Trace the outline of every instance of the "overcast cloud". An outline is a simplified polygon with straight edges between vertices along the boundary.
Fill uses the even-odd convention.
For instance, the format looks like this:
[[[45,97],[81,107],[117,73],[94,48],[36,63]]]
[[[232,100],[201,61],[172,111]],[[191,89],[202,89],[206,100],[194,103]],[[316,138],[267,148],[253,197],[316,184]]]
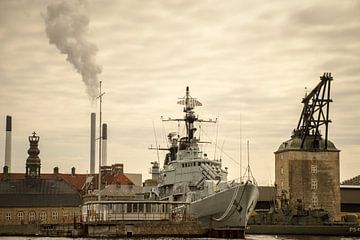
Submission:
[[[146,149],[155,142],[152,125],[154,119],[158,136],[164,145],[164,131],[176,131],[176,125],[162,125],[160,116],[182,117],[182,107],[176,104],[177,98],[183,96],[186,85],[190,87],[191,95],[198,98],[204,105],[197,110],[202,118],[219,118],[219,145],[225,140],[224,151],[238,162],[239,158],[240,112],[242,117],[242,134],[245,148],[245,140],[250,139],[252,168],[255,176],[261,184],[268,184],[274,181],[274,152],[282,142],[289,138],[292,130],[297,124],[302,107],[301,102],[306,87],[310,90],[317,84],[323,72],[332,72],[334,79],[332,86],[332,94],[330,138],[341,151],[341,181],[359,174],[360,130],[358,122],[360,118],[360,2],[353,0],[336,1],[191,1],[161,1],[107,0],[86,2],[84,9],[90,22],[86,38],[98,48],[96,60],[102,67],[102,73],[97,76],[102,81],[106,93],[104,99],[104,119],[109,128],[108,163],[123,162],[126,172],[141,172],[147,179],[150,162],[156,160],[156,153]],[[24,172],[28,146],[27,136],[34,130],[40,135],[40,147],[43,172],[50,172],[57,165],[61,172],[69,172],[72,165],[81,173],[89,172],[89,134],[90,113],[98,107],[90,103],[82,78],[55,46],[50,44],[45,31],[44,15],[47,5],[54,1],[20,1],[0,0],[0,158],[4,157],[5,127],[5,115],[13,115],[13,172]],[[223,164],[229,167],[230,178],[238,178],[239,166],[223,154]],[[211,138],[215,138],[215,126],[204,124],[203,128]],[[204,147],[211,157],[214,153],[214,144]]]

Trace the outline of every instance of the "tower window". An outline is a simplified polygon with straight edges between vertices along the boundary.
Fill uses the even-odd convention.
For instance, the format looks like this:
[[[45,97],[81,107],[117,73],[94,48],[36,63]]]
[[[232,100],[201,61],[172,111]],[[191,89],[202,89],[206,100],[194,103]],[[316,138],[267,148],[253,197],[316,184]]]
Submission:
[[[313,196],[312,199],[312,206],[314,207],[318,206],[318,197],[317,196]]]
[[[317,174],[317,165],[311,165],[311,173],[315,174],[316,172]]]
[[[9,212],[8,211],[5,215],[5,219],[7,220],[11,220],[11,213]]]
[[[316,190],[317,188],[317,180],[316,179],[312,179],[311,184],[311,189]]]
[[[284,174],[284,168],[282,166],[280,169],[280,173],[283,174]]]

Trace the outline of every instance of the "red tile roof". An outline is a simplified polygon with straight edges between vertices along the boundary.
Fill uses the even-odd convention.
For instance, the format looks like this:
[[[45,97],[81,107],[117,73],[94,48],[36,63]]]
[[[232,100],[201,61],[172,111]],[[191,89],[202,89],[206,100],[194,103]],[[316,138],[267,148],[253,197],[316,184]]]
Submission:
[[[92,174],[94,175],[86,174],[74,174],[76,175],[68,174],[53,174],[45,173],[40,175],[40,179],[62,179],[69,184],[75,188],[81,193],[85,193],[83,187],[85,183],[88,176],[94,176],[92,184],[96,189],[98,185],[98,174]],[[108,185],[114,184],[119,185],[134,185],[134,183],[130,180],[122,173],[117,173],[113,175],[110,172],[102,177],[102,181]],[[24,173],[10,173],[7,178],[10,180],[22,179],[26,178]],[[5,174],[0,172],[0,181],[5,180]]]
[[[103,178],[102,180],[105,181],[106,185],[116,184],[119,185],[134,185],[134,183],[130,180],[122,173],[117,173],[114,175],[110,174],[106,174]]]

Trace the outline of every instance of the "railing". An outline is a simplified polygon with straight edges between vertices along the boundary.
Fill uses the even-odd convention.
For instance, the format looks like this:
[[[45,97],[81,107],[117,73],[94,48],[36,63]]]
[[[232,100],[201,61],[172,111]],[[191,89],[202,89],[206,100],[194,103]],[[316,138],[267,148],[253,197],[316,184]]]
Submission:
[[[189,203],[179,202],[151,201],[101,201],[99,202],[95,201],[85,203],[82,207],[82,222],[93,223],[104,222],[125,221],[129,220],[134,221],[143,221],[147,220],[152,221],[160,220],[179,221],[189,219]]]

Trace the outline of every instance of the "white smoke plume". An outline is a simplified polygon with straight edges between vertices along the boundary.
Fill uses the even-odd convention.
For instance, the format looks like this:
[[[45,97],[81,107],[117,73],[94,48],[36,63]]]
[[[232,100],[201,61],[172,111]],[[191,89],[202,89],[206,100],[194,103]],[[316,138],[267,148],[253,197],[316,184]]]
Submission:
[[[61,1],[63,2],[54,3],[47,6],[47,11],[43,16],[46,27],[46,31],[50,44],[54,44],[59,49],[61,53],[67,55],[67,61],[69,61],[81,75],[82,79],[86,86],[88,96],[93,102],[98,94],[99,81],[98,83],[98,76],[101,72],[101,66],[97,65],[95,58],[98,49],[97,49],[96,45],[86,40],[86,33],[88,32],[89,18],[84,13],[82,4],[77,1]]]

